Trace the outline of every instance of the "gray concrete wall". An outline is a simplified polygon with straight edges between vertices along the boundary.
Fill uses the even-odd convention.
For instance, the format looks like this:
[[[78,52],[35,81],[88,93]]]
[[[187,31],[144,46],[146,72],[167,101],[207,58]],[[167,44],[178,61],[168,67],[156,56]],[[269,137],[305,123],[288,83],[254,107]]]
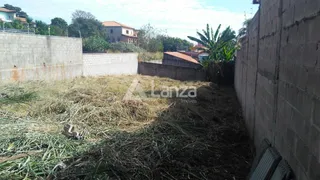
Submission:
[[[206,74],[204,70],[200,69],[189,68],[183,67],[175,66],[160,64],[143,62],[139,63],[139,71],[138,69],[139,74],[153,76],[165,77],[178,80],[187,81],[205,81],[206,79]]]
[[[6,81],[13,80],[17,81],[30,80],[51,80],[69,78],[82,75],[82,40],[75,38],[56,37],[50,36],[41,36],[21,34],[0,33],[0,81]]]
[[[83,70],[84,76],[92,76],[113,75],[132,75],[137,74],[138,70],[138,54],[136,53],[113,53],[109,54],[105,53],[98,53],[94,54],[83,54]]]
[[[255,16],[248,29],[248,36],[240,40],[242,47],[237,56],[235,72],[235,87],[240,102],[242,106],[248,129],[257,147],[263,138],[268,138],[281,154],[289,163],[294,171],[297,179],[309,179],[316,180],[320,179],[320,77],[320,44],[319,46],[320,38],[320,1],[310,0],[270,0],[261,2],[260,10]]]

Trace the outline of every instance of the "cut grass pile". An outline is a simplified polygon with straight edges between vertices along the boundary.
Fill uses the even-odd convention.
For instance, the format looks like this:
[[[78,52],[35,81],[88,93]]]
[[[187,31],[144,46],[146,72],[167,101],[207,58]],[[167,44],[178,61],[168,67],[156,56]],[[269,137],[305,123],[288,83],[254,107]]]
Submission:
[[[252,147],[244,127],[240,109],[232,89],[215,87],[205,82],[184,82],[163,78],[140,76],[109,76],[97,78],[78,78],[71,80],[48,82],[32,82],[5,84],[0,86],[0,93],[8,94],[8,98],[0,98],[0,177],[7,179],[34,179],[38,178],[51,179],[244,179],[249,171],[252,154]],[[149,95],[152,89],[159,93],[166,86],[176,87],[191,86],[197,87],[197,99],[163,98],[149,98],[140,100],[122,100],[134,79],[139,79],[139,86]],[[64,124],[71,124],[84,134],[85,140],[71,140],[61,134]]]

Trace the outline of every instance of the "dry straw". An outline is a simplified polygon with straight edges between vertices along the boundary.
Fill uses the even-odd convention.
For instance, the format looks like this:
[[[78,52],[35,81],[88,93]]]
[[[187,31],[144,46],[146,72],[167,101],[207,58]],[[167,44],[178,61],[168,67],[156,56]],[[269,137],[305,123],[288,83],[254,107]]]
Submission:
[[[202,82],[184,82],[163,78],[140,76],[107,76],[98,78],[78,78],[71,80],[48,82],[30,82],[6,84],[1,85],[0,92],[9,95],[5,98],[0,98],[0,177],[6,179],[131,179],[244,179],[249,170],[252,156],[252,148],[243,124],[240,109],[232,89],[214,87],[208,83]],[[155,90],[160,91],[162,86],[197,86],[199,96],[195,99],[154,99],[150,98],[139,101],[123,101],[123,97],[135,77],[139,79],[140,86],[147,93],[151,91],[151,80],[155,85]],[[80,141],[69,139],[61,134],[63,127],[67,123],[73,125],[85,135],[85,139]]]

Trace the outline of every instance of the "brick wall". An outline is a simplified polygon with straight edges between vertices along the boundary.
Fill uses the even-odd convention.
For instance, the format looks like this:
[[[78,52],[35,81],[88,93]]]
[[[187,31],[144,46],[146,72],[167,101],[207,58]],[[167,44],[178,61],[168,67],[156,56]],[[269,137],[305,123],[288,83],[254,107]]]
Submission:
[[[240,102],[242,106],[248,129],[257,147],[263,138],[268,138],[281,154],[288,161],[295,173],[297,179],[309,179],[316,180],[320,179],[320,75],[320,1],[316,0],[269,0],[267,1],[262,1],[259,9],[248,29],[248,35],[241,39],[242,48],[237,54],[237,59],[235,71],[235,87]]]

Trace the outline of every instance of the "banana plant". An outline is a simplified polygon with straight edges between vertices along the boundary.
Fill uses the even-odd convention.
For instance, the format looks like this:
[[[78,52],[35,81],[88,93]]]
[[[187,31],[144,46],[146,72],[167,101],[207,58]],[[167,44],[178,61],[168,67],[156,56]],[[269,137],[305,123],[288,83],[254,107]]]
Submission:
[[[190,36],[188,36],[189,39],[198,43],[204,46],[204,48],[199,48],[199,50],[203,50],[203,51],[208,53],[209,55],[209,61],[224,61],[227,59],[220,59],[223,58],[224,51],[224,47],[229,46],[231,41],[232,42],[236,42],[235,41],[236,36],[234,31],[229,27],[227,27],[220,35],[221,23],[215,31],[207,24],[206,30],[202,30],[202,33],[198,32],[197,31],[198,38]]]
[[[234,47],[224,46],[223,49],[222,54],[222,58],[226,61],[228,62],[229,61],[233,60],[235,51],[236,51],[236,48]]]

